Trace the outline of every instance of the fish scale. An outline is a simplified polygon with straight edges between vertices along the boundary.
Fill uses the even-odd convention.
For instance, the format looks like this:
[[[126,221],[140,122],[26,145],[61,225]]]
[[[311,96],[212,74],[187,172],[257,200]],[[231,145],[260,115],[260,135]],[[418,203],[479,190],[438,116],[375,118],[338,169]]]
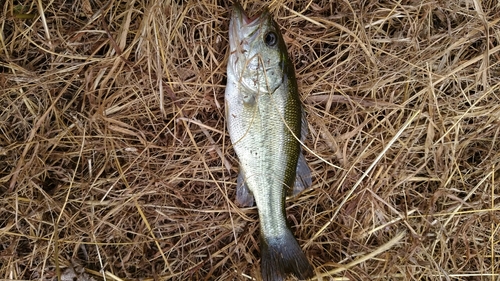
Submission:
[[[227,69],[227,82],[225,94],[226,118],[230,138],[240,163],[240,172],[237,185],[237,201],[242,205],[252,205],[255,201],[259,213],[261,241],[261,268],[263,280],[268,281],[284,280],[290,273],[302,279],[313,276],[312,268],[293,235],[286,221],[285,202],[286,196],[291,190],[295,194],[311,185],[310,171],[301,152],[299,139],[304,139],[306,130],[302,107],[298,94],[293,65],[289,60],[287,50],[278,26],[267,10],[255,19],[248,19],[240,5],[236,3],[233,8],[229,31],[230,52]]]

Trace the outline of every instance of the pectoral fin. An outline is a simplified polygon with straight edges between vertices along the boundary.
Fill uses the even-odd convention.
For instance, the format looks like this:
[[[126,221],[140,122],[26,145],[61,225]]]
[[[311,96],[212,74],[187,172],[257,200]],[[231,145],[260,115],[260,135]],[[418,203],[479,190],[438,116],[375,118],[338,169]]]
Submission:
[[[241,206],[245,207],[249,207],[254,205],[254,197],[250,190],[249,189],[245,181],[245,178],[241,169],[240,167],[240,171],[238,175],[237,181],[236,198],[236,202]]]
[[[292,196],[296,195],[305,189],[311,187],[312,183],[311,171],[307,164],[304,156],[301,151],[299,155],[299,157],[296,170],[296,177],[294,185],[292,192]]]

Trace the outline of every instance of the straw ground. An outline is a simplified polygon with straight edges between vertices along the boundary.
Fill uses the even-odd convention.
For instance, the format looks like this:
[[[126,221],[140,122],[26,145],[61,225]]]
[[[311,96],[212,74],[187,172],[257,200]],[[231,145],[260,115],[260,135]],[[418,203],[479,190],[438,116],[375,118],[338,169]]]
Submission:
[[[0,278],[8,279],[149,280],[250,280],[259,276],[258,220],[255,208],[240,208],[233,203],[238,165],[226,132],[223,94],[225,85],[229,8],[227,1],[88,0],[76,1],[1,1],[0,30]],[[254,13],[267,4],[280,24],[296,68],[298,81],[309,124],[306,155],[314,176],[313,188],[288,201],[287,210],[293,231],[316,270],[318,280],[498,280],[500,272],[499,198],[500,140],[500,5],[494,0],[432,1],[277,1],[246,1],[242,4]]]

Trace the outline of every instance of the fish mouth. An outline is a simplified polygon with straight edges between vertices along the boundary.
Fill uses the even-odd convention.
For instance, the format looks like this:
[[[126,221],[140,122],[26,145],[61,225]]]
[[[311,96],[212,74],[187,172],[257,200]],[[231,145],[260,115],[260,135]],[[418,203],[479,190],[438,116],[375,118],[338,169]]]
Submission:
[[[248,17],[243,8],[239,3],[240,2],[235,2],[233,5],[232,10],[233,8],[231,21],[238,24],[240,28],[245,26],[248,27],[254,25],[259,21],[257,20],[260,16]]]
[[[248,17],[245,12],[243,8],[239,2],[235,2],[233,5],[233,20],[237,19],[237,21],[242,23],[249,24],[257,18],[257,16],[255,16],[252,18]]]
[[[268,13],[267,9],[262,12],[260,16],[258,15],[250,17],[246,14],[242,6],[238,2],[234,2],[232,9],[232,13],[229,30],[230,34],[230,44],[232,50],[240,50],[242,44],[247,44],[253,41],[259,32],[258,31],[260,27],[267,17]]]

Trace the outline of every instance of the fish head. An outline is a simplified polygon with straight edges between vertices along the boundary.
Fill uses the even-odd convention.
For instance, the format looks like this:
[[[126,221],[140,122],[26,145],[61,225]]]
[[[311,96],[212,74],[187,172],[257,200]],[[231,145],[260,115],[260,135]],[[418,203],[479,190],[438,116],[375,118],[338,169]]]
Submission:
[[[238,81],[240,86],[245,88],[244,93],[253,92],[257,98],[261,94],[271,94],[284,82],[287,72],[285,68],[288,63],[288,56],[286,46],[277,23],[273,19],[267,8],[257,17],[249,18],[239,4],[235,3],[233,7],[229,30],[230,53],[228,63],[228,75],[233,75],[234,81]]]

